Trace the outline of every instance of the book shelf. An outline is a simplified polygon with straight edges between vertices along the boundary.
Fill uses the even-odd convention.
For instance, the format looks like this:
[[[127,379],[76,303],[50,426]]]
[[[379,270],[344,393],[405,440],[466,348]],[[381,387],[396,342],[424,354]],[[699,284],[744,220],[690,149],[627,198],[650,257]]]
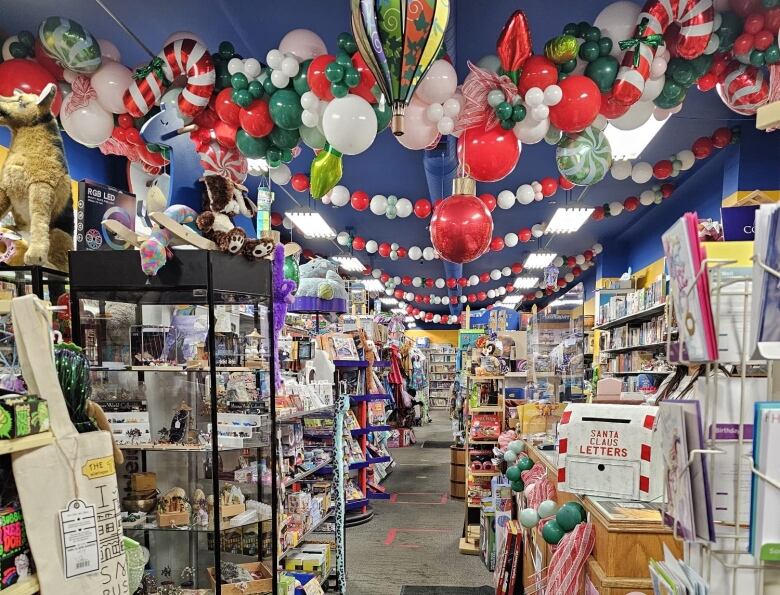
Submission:
[[[428,382],[428,392],[429,408],[447,409],[457,373],[456,364],[456,353],[454,347],[448,344],[432,344],[425,352],[427,365],[426,373]]]

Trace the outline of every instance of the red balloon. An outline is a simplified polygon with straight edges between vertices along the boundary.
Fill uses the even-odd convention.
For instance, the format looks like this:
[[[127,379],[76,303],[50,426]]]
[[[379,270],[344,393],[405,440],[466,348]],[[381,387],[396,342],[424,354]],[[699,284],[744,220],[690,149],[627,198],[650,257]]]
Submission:
[[[705,92],[712,90],[716,86],[718,81],[718,77],[714,73],[708,72],[701,76],[697,81],[697,87],[700,91]]]
[[[615,119],[625,114],[631,106],[627,105],[621,104],[614,100],[612,94],[612,90],[607,93],[602,95],[600,102],[600,113],[608,119]]]
[[[425,317],[426,321],[430,321],[432,320],[434,315],[430,312],[425,313]]]
[[[561,101],[550,108],[549,114],[550,122],[559,129],[569,133],[580,132],[589,126],[598,115],[601,108],[601,94],[598,87],[594,81],[584,75],[572,75],[558,83],[563,93]]]
[[[573,267],[576,263],[576,259],[574,256],[570,256],[565,259],[568,267]]]
[[[396,289],[394,292],[394,297],[397,299],[403,299],[404,295],[404,294],[403,290],[399,289]]]
[[[367,265],[366,265],[363,270],[363,275],[367,275],[371,274],[373,269],[371,266]]]
[[[282,225],[283,219],[283,215],[282,217],[281,213],[276,212],[272,212],[270,217],[271,225],[275,227]]]
[[[308,189],[310,184],[308,175],[301,173],[295,173],[291,178],[291,184],[294,190],[298,192],[302,192]]]
[[[764,29],[760,31],[754,35],[754,45],[755,49],[762,51],[766,50],[772,43],[774,39],[774,35],[769,31]]]
[[[401,284],[405,286],[409,286],[412,282],[412,278],[410,276],[406,275],[401,278]]]
[[[557,83],[558,79],[558,71],[556,65],[544,56],[538,55],[533,55],[528,58],[523,67],[518,84],[518,89],[523,97],[531,87],[537,87],[543,90],[549,86]]]
[[[776,31],[780,30],[780,5],[779,7],[771,8],[765,12],[765,28],[770,31]]]
[[[668,183],[666,183],[661,185],[660,190],[664,198],[668,198],[673,192],[675,188],[674,184]]]
[[[413,313],[414,307],[410,305],[407,305],[406,310],[407,314],[411,314],[410,315]]]
[[[351,204],[354,209],[360,211],[366,210],[369,206],[370,202],[370,198],[366,192],[358,190],[352,193],[351,198]]]
[[[514,291],[514,285],[511,283],[507,283],[505,286],[506,291],[510,293]]]
[[[480,291],[476,294],[478,302],[479,301],[484,301],[487,297],[487,296],[486,292],[482,291]]]
[[[519,274],[523,271],[523,267],[524,268],[522,264],[518,262],[516,262],[511,265],[511,270],[513,274]]]
[[[640,203],[637,197],[632,196],[625,199],[624,203],[624,209],[630,212],[635,211],[638,207]],[[590,260],[590,258],[586,258],[586,260]],[[591,257],[592,259],[592,251],[591,253]],[[585,252],[590,252],[589,250]]]
[[[125,129],[118,126],[115,126],[112,132],[112,137],[116,139],[121,142],[124,142],[126,139],[126,133]]]
[[[559,278],[557,281],[557,286],[560,288],[562,288],[566,286],[567,282],[563,278]]]
[[[727,146],[731,143],[733,135],[731,129],[727,127],[722,127],[715,130],[711,137],[713,145],[717,148],[723,148]]]
[[[738,36],[734,42],[733,47],[733,52],[738,55],[748,54],[752,50],[754,43],[754,36],[749,33],[743,33]]]
[[[121,114],[117,116],[117,122],[120,127],[126,129],[134,126],[134,122],[132,117],[127,114]]]
[[[446,279],[446,286],[451,289],[455,288],[457,285],[457,281],[454,277],[450,277]]]
[[[567,179],[563,175],[559,176],[558,182],[559,186],[565,190],[569,190],[574,187],[574,184]]]
[[[731,60],[731,52],[722,52],[714,55],[712,63],[710,67],[709,72],[716,75],[720,81],[720,76],[723,76],[729,65]]]
[[[497,126],[487,132],[483,127],[468,128],[459,138],[457,148],[459,161],[465,166],[466,173],[477,181],[484,182],[495,182],[501,180],[514,170],[520,157],[520,144],[512,131],[504,130],[501,126]]]
[[[301,254],[304,258],[311,259],[315,257],[315,254],[313,250],[309,249],[304,249]]]
[[[574,266],[571,271],[572,273],[575,277],[579,276],[582,272],[582,269],[578,266]]]
[[[220,119],[215,110],[209,107],[203,110],[195,117],[193,121],[200,129],[211,130]],[[123,116],[130,118],[129,114],[124,114],[118,117],[120,118]],[[131,126],[132,124],[132,118],[131,120]]]
[[[145,144],[137,128],[129,128],[125,130],[125,141],[129,144],[135,146],[140,146],[141,144]]]
[[[653,167],[653,173],[654,177],[660,180],[663,180],[671,176],[673,171],[673,166],[670,160],[659,160]]]
[[[431,214],[432,208],[431,202],[427,199],[418,199],[414,204],[414,212],[417,217],[422,219],[426,218]]]
[[[470,303],[472,303],[476,302],[476,296],[474,293],[470,293],[467,297],[467,301]]]
[[[414,301],[417,303],[422,303],[422,296],[418,294],[416,294],[414,298]]]
[[[382,283],[387,283],[390,279],[390,275],[387,273],[382,273],[379,278]]]
[[[432,278],[426,278],[424,282],[425,286],[429,288],[432,288],[434,285],[434,279]]]
[[[376,84],[376,80],[373,74],[372,74],[360,52],[356,52],[352,58],[353,65],[360,75],[360,81],[358,85],[350,90],[350,93],[360,96],[368,102],[372,104],[378,102],[372,91],[373,88]]]
[[[493,304],[488,304],[486,307],[487,310],[489,311],[493,309],[494,309],[495,305]]]
[[[592,250],[588,249],[583,252],[583,256],[587,262],[592,260],[594,256],[594,252]]]
[[[745,19],[743,27],[744,32],[755,35],[764,29],[765,23],[765,18],[763,14],[759,12],[755,12],[748,15]]]
[[[214,101],[214,108],[218,117],[224,122],[229,124],[235,127],[239,127],[240,121],[239,116],[241,108],[232,101],[232,87],[227,87],[218,93]]]
[[[16,88],[23,92],[37,95],[41,93],[48,83],[57,86],[57,81],[43,66],[31,60],[23,59],[13,59],[0,63],[0,96],[7,97],[12,97]],[[62,95],[58,88],[55,97],[52,103],[51,110],[56,117],[59,113],[62,102]]]
[[[460,277],[458,280],[458,284],[460,287],[464,287],[468,286],[468,279],[464,277]]]
[[[34,50],[35,60],[42,66],[57,80],[64,80],[63,71],[63,67],[46,53],[41,44],[40,39],[36,37],[34,44]]]
[[[457,296],[451,296],[449,299],[449,303],[452,305],[454,305],[458,303],[458,301],[459,301]]]
[[[531,229],[527,228],[521,228],[518,233],[518,237],[519,241],[525,243],[529,241],[532,237],[532,233]]]
[[[377,250],[380,255],[384,257],[388,257],[389,256],[391,251],[391,247],[389,243],[385,242],[381,242],[383,243],[380,243]]]
[[[484,272],[479,275],[479,281],[482,283],[486,283],[490,281],[490,275],[488,272]]]
[[[255,99],[247,108],[240,108],[239,115],[240,126],[251,136],[257,138],[266,136],[272,131],[274,124],[271,119],[268,101],[266,100]]]
[[[502,237],[496,236],[491,240],[490,245],[490,249],[495,252],[501,251],[504,247],[504,241]]]
[[[545,177],[540,180],[541,189],[543,196],[548,197],[553,195],[557,192],[558,188],[558,183],[556,179],[551,177]]]
[[[710,156],[713,150],[713,144],[712,140],[708,137],[700,137],[692,145],[691,149],[697,159],[702,159],[706,158]]]
[[[330,101],[334,99],[331,89],[331,82],[325,77],[325,70],[328,65],[337,59],[333,56],[328,54],[324,54],[313,59],[309,66],[307,73],[307,81],[312,91],[322,100]]]
[[[432,216],[430,228],[431,243],[444,260],[457,263],[465,263],[473,261],[488,250],[493,232],[493,220],[486,206],[474,195],[453,195],[437,203]]]
[[[603,207],[601,206],[597,206],[592,214],[592,218],[597,221],[603,220],[605,216],[605,212]]]
[[[407,248],[403,247],[399,247],[396,252],[399,258],[403,258],[407,256],[408,252]]]
[[[236,146],[236,140],[237,128],[223,121],[219,121],[215,126],[214,131],[217,142],[225,148],[232,148]]]
[[[362,237],[358,236],[357,236],[353,238],[352,243],[352,248],[356,250],[361,251],[365,249],[366,242]]]
[[[426,295],[422,298],[424,304],[430,304],[431,298],[430,300],[430,296]]]
[[[479,196],[480,200],[485,204],[489,211],[493,211],[496,207],[497,204],[495,196],[489,193],[484,193]]]
[[[550,295],[554,292],[553,291],[552,287],[547,287],[545,290],[546,295]]]
[[[419,315],[421,311],[417,308],[414,308],[413,310],[413,314],[414,316],[418,316]]]

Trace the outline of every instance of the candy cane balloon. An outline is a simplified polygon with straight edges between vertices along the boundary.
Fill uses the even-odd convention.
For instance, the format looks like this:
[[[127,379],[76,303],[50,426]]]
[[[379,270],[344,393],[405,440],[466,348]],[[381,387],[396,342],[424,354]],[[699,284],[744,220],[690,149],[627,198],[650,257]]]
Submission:
[[[620,48],[627,50],[612,90],[612,102],[623,105],[632,105],[640,99],[650,72],[650,67],[665,31],[674,23],[681,26],[676,50],[680,57],[690,60],[699,56],[704,52],[712,34],[714,25],[714,11],[711,0],[648,0],[638,18],[637,27],[632,39],[620,41]]]
[[[165,46],[148,66],[136,72],[136,77],[143,77],[131,84],[124,96],[124,104],[130,114],[135,117],[143,116],[158,102],[168,86],[179,76],[186,75],[187,79],[186,84],[178,100],[179,110],[186,116],[194,117],[206,107],[214,88],[216,76],[213,62],[206,46],[192,39],[180,39]]]
[[[751,116],[756,114],[758,108],[769,101],[769,85],[762,70],[754,66],[743,64],[733,59],[725,70],[722,80],[717,86],[718,94],[726,105],[733,111],[739,114]]]

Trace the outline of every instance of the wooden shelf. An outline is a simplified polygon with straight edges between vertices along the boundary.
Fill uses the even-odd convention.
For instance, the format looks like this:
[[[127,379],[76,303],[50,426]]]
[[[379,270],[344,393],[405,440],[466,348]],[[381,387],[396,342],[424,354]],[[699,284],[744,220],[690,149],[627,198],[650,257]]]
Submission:
[[[32,595],[39,592],[39,584],[37,578],[34,576],[26,580],[17,583],[3,590],[3,595]]]
[[[470,409],[470,413],[498,413],[503,412],[504,408],[500,406],[496,405],[497,406],[484,406]]]
[[[5,440],[0,440],[0,455],[3,455],[38,448],[53,443],[54,437],[52,433],[48,431],[20,438]],[[4,590],[4,593],[9,592]]]
[[[615,375],[615,376],[638,375],[644,374],[659,375],[668,375],[674,373],[670,371],[619,371],[621,372],[604,371],[603,374]]]
[[[622,347],[618,348],[601,350],[600,352],[605,354],[626,352],[631,351],[648,349],[646,350],[657,349],[662,348],[666,346],[666,341],[657,342],[649,343],[642,345],[638,345]]]

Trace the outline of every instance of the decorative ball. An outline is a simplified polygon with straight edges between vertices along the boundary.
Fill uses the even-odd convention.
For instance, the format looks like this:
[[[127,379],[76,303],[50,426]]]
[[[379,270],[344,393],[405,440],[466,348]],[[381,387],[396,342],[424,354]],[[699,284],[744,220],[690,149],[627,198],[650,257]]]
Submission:
[[[569,35],[560,35],[546,43],[544,50],[545,56],[554,63],[561,64],[570,60],[576,58],[578,50],[578,43],[576,37]]]
[[[504,452],[503,457],[504,461],[511,464],[515,463],[517,459],[517,455],[514,451],[510,450],[508,450]]]
[[[483,255],[489,248],[493,232],[493,219],[485,205],[476,195],[456,194],[438,202],[434,210],[430,226],[430,233],[433,246],[443,259],[456,263],[465,263],[473,261]]]
[[[522,526],[528,529],[535,527],[539,523],[540,518],[536,510],[532,508],[526,508],[521,510],[519,514],[519,519]]]
[[[612,166],[612,152],[608,140],[602,131],[592,126],[579,133],[564,136],[556,150],[556,162],[560,173],[568,180],[576,185],[587,186],[597,183],[603,179]]]
[[[527,471],[533,468],[534,463],[529,457],[525,456],[518,459],[517,466],[523,471]]]
[[[542,538],[549,544],[555,545],[559,543],[566,533],[559,524],[554,520],[546,522],[542,529]]]
[[[537,509],[538,513],[541,518],[547,518],[551,517],[555,515],[558,509],[557,504],[552,500],[546,500],[541,502]]]
[[[557,512],[555,517],[555,521],[563,531],[568,532],[574,529],[582,520],[582,516],[579,510],[575,507],[569,506],[569,503],[562,506]]]
[[[521,492],[524,490],[525,486],[523,481],[513,481],[509,483],[511,488],[514,492]]]
[[[515,440],[509,443],[508,448],[514,452],[519,455],[521,453],[525,450],[525,443],[520,440]]]
[[[581,521],[584,522],[587,520],[587,514],[584,507],[580,502],[576,501],[572,501],[564,505],[575,509],[579,512]]]
[[[506,477],[511,481],[521,481],[521,471],[519,467],[515,466],[512,466],[507,469],[506,473]]]

